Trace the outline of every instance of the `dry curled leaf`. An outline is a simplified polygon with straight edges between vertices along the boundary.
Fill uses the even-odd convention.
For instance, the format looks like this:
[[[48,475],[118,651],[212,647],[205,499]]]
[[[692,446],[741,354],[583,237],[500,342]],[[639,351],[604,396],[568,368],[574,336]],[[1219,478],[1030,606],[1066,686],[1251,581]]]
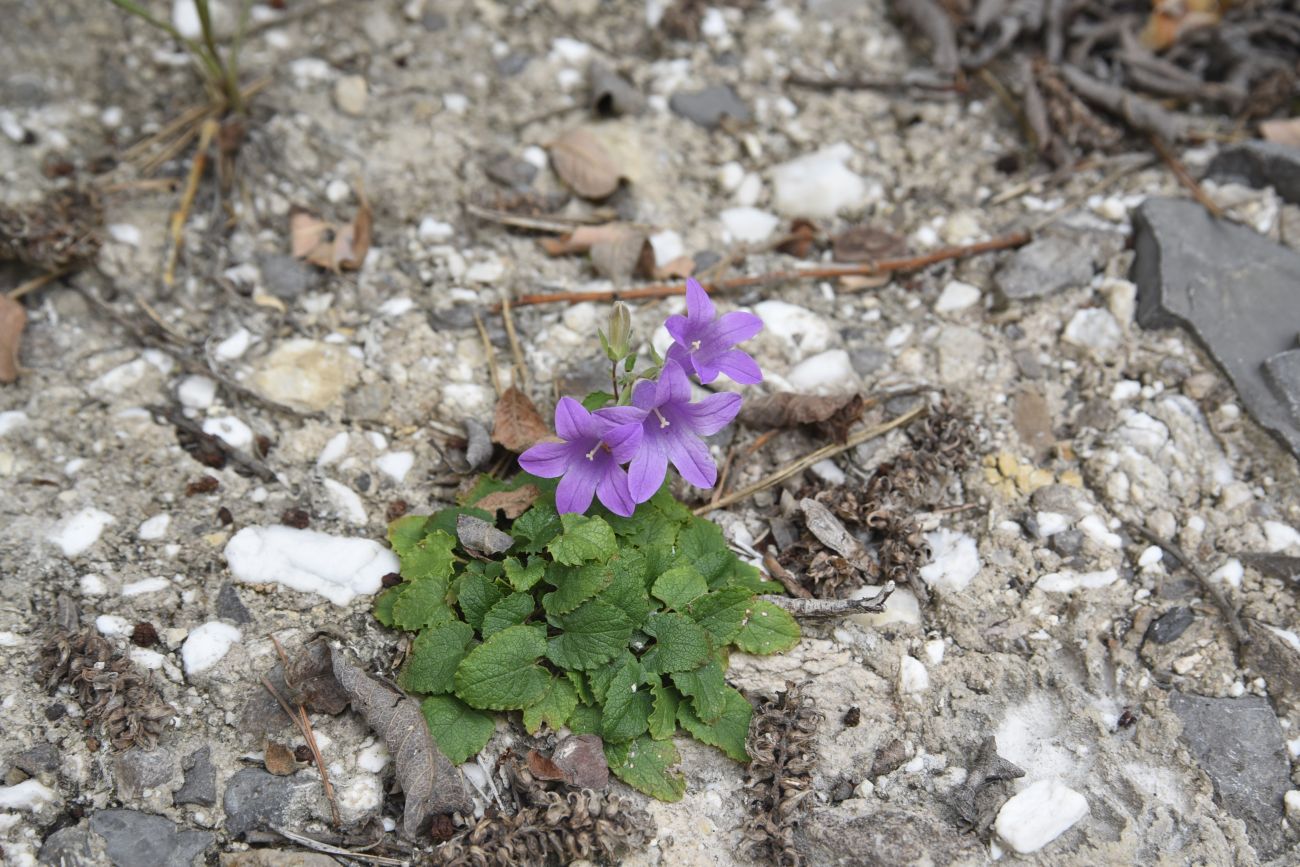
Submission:
[[[20,302],[0,292],[0,383],[7,384],[17,380],[20,370],[18,359],[20,344],[27,317],[24,307]]]
[[[810,220],[799,218],[792,221],[789,232],[784,240],[775,247],[776,251],[799,258],[807,258],[814,250],[818,235],[817,227]]]
[[[529,397],[516,387],[512,386],[501,395],[496,406],[491,439],[513,452],[520,453],[552,434]]]
[[[653,279],[663,281],[678,279],[684,279],[693,275],[696,268],[696,263],[694,257],[689,255],[682,255],[656,267],[653,274]]]
[[[294,753],[286,746],[276,741],[269,740],[265,742],[264,753],[264,765],[267,771],[276,776],[289,776],[296,772],[298,765]]]
[[[460,514],[457,518],[456,528],[458,540],[464,548],[471,552],[478,552],[488,555],[494,555],[506,552],[514,543],[514,538],[498,529],[490,522],[472,515]]]
[[[845,431],[862,414],[866,404],[859,394],[815,395],[787,392],[778,392],[747,401],[739,417],[743,424],[756,428],[786,428],[804,424],[829,424],[836,428],[843,426]]]
[[[302,210],[295,211],[290,215],[291,251],[293,256],[335,272],[360,269],[371,245],[373,215],[365,196],[359,192],[361,203],[352,221],[347,224],[334,224]]]
[[[492,492],[472,504],[469,504],[494,514],[497,510],[503,511],[506,518],[512,520],[520,516],[525,511],[532,506],[540,494],[539,488],[531,484],[527,484],[513,490]]]
[[[616,239],[631,231],[631,227],[624,223],[612,222],[596,225],[579,226],[571,232],[555,237],[542,238],[538,241],[546,253],[551,256],[558,256],[588,253],[595,245]]]
[[[854,226],[832,237],[832,250],[835,261],[848,263],[869,262],[900,255],[905,252],[905,240],[898,236],[872,226]]]
[[[338,683],[348,695],[352,705],[384,741],[393,759],[397,778],[406,798],[402,826],[405,836],[414,839],[424,832],[436,815],[468,812],[471,804],[460,773],[438,748],[431,735],[418,702],[390,684],[373,678],[335,652],[333,656],[333,670]]]
[[[622,172],[605,147],[590,131],[576,127],[549,144],[548,149],[553,168],[562,181],[580,196],[590,199],[604,199],[616,191],[622,178]]]
[[[567,784],[576,788],[598,790],[607,787],[609,779],[609,771],[601,737],[590,734],[568,736],[557,744],[551,756],[550,761]]]
[[[635,274],[646,276],[652,275],[654,268],[654,253],[646,235],[639,230],[630,230],[620,235],[593,245],[590,251],[591,262],[598,274],[611,280],[625,281]]]

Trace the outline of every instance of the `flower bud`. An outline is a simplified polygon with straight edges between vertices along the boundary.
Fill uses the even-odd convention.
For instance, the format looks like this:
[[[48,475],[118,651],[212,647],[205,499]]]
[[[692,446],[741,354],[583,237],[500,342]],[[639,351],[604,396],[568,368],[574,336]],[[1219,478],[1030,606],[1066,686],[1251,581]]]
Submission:
[[[608,335],[606,341],[606,351],[611,361],[619,361],[630,353],[631,327],[630,309],[624,302],[616,302],[611,310],[608,326]]]

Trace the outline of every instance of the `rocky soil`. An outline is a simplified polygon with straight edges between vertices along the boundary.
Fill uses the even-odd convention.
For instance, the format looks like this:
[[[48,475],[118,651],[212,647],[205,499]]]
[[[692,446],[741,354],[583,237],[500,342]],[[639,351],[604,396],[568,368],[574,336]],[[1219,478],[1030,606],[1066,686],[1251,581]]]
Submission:
[[[533,236],[474,218],[462,203],[505,192],[498,175],[545,194],[562,190],[541,147],[572,127],[587,124],[621,165],[626,186],[602,207],[654,230],[657,259],[718,257],[809,216],[831,233],[861,222],[899,235],[913,253],[1032,229],[1030,247],[947,263],[857,291],[811,279],[730,293],[720,306],[755,310],[768,326],[752,346],[771,390],[834,393],[919,385],[942,392],[980,428],[979,455],[926,515],[928,605],[900,590],[884,612],[806,628],[803,642],[784,656],[732,659],[734,685],[758,694],[800,681],[820,713],[811,810],[794,837],[807,863],[1291,864],[1300,857],[1300,638],[1295,635],[1300,479],[1285,429],[1296,427],[1296,375],[1278,361],[1264,386],[1241,381],[1232,361],[1295,348],[1299,227],[1295,153],[1278,156],[1271,174],[1217,171],[1203,188],[1260,246],[1224,245],[1166,166],[1140,151],[1062,176],[998,169],[1023,147],[1018,127],[993,98],[913,98],[876,92],[791,90],[785,76],[835,66],[899,75],[917,61],[882,1],[791,0],[707,9],[697,42],[669,41],[647,25],[664,3],[371,0],[288,19],[257,3],[243,68],[271,82],[254,100],[229,211],[205,183],[188,224],[176,287],[160,284],[173,192],[132,185],[104,194],[106,231],[96,265],[29,295],[20,381],[0,388],[0,770],[0,840],[6,864],[316,863],[302,860],[239,860],[254,844],[293,849],[266,829],[325,832],[330,810],[310,760],[275,776],[264,770],[264,727],[245,708],[278,657],[271,636],[293,650],[321,631],[374,672],[390,671],[399,643],[368,611],[390,555],[378,544],[393,510],[430,511],[448,502],[466,474],[466,423],[490,425],[496,393],[478,315],[503,385],[520,384],[542,407],[605,382],[593,345],[607,308],[594,302],[519,307],[513,316],[525,364],[514,368],[504,320],[490,305],[529,292],[610,288],[583,257],[548,258]],[[109,4],[10,3],[0,49],[0,200],[9,207],[35,202],[58,185],[42,168],[67,162],[80,179],[202,98],[182,54]],[[743,865],[744,769],[710,748],[682,741],[685,800],[658,804],[612,782],[653,817],[650,845],[625,864]],[[49,636],[74,610],[168,704],[152,748],[115,749],[67,685],[51,690],[34,674]],[[401,822],[388,753],[356,714],[312,717],[346,823]],[[762,545],[796,493],[863,481],[907,442],[897,430],[713,516],[739,545]],[[351,220],[362,191],[374,209],[374,245],[359,272],[334,275],[288,256],[290,208]],[[297,580],[272,581],[226,554],[237,531],[301,524],[342,541],[297,540],[276,551],[299,558]],[[587,68],[595,59],[622,73],[645,100],[642,114],[597,120],[586,103]],[[731,467],[733,490],[826,443],[819,435],[790,430]],[[206,466],[184,448],[175,418],[217,437],[256,465]],[[1230,312],[1184,331],[1174,295],[1190,286]],[[636,333],[663,348],[662,318],[683,306],[672,299],[635,305]],[[152,326],[137,298],[179,339],[183,354],[143,344],[137,332]],[[481,765],[530,740],[504,720]],[[796,267],[790,256],[758,251],[740,266],[744,274]],[[714,443],[718,459],[762,433],[742,426]],[[1199,176],[1218,153],[1209,145],[1180,155]],[[1239,646],[1214,593],[1236,612],[1250,643]],[[1024,776],[985,783],[998,755]],[[574,199],[562,214],[588,216],[596,206]],[[5,289],[33,275],[6,265]],[[288,726],[273,735],[293,749],[303,742]],[[1250,346],[1264,332],[1287,345]],[[185,156],[160,173],[184,176]]]

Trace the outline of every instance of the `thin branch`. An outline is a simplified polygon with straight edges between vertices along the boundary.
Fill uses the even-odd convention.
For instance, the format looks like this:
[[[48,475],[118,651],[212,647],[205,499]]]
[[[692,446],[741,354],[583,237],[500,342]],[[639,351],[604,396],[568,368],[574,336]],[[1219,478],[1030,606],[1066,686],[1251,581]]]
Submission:
[[[1153,134],[1149,136],[1152,145],[1157,154],[1166,164],[1177,179],[1205,209],[1216,218],[1223,218],[1223,211],[1208,195],[1203,188],[1190,174],[1186,168],[1168,146],[1159,136]]]
[[[326,854],[364,862],[395,867],[409,867],[411,861],[366,853],[341,848],[318,841],[310,837],[293,832],[287,829],[271,825],[269,829],[283,837],[306,848]]]
[[[333,789],[324,760],[317,743],[304,707],[299,705],[297,715],[291,708],[287,701],[274,686],[267,677],[263,676],[260,681],[299,729],[312,753],[320,774],[324,791],[331,808],[332,817],[336,827],[341,827],[342,823]]]
[[[475,311],[474,320],[481,339],[489,366],[490,378],[497,396],[500,397],[503,391],[499,370],[494,349],[485,326],[479,314]]]
[[[779,581],[794,598],[812,598],[811,592],[801,584],[795,576],[780,563],[769,548],[762,561],[769,573]]]
[[[74,269],[70,265],[63,268],[45,273],[22,283],[7,293],[10,300],[17,300],[25,295],[42,288],[67,274]]]
[[[775,595],[763,595],[758,597],[785,610],[797,619],[828,619],[848,616],[861,613],[878,613],[883,611],[886,601],[895,589],[895,582],[890,581],[883,585],[874,597],[859,599],[839,599],[797,598]]]
[[[519,384],[523,389],[527,390],[529,377],[524,355],[517,334],[510,302],[508,298],[503,298],[501,305],[501,311],[514,362],[518,370]]]

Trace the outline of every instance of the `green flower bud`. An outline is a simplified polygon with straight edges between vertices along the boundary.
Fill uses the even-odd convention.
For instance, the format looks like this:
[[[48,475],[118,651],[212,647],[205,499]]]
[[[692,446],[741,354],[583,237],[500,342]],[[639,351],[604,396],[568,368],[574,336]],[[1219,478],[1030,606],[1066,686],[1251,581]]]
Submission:
[[[607,336],[602,342],[605,346],[605,350],[610,360],[616,362],[626,357],[630,353],[631,325],[630,309],[622,302],[616,302],[613,306],[609,319]]]

